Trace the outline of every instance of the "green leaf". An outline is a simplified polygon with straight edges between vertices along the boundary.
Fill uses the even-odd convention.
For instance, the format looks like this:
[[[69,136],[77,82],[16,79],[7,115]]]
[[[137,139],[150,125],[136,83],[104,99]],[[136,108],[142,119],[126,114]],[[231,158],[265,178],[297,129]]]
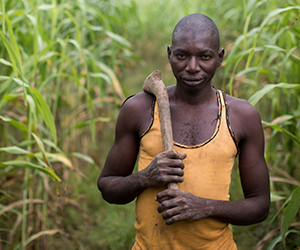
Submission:
[[[269,13],[266,17],[261,24],[259,28],[259,30],[253,41],[253,46],[249,55],[247,61],[245,68],[247,69],[249,67],[253,57],[254,53],[254,49],[256,46],[257,40],[259,35],[270,20],[272,18],[277,15],[282,13],[285,12],[295,9],[300,9],[300,6],[289,6],[291,7],[283,8],[279,8],[274,10],[270,12]]]
[[[22,123],[19,122],[7,117],[0,116],[0,120],[1,118],[4,122],[8,122],[9,123],[20,130],[24,131],[28,131],[27,127]]]
[[[61,180],[56,174],[53,169],[49,168],[44,168],[40,166],[30,162],[18,160],[13,160],[11,161],[1,162],[0,165],[0,167],[6,167],[11,166],[24,168],[35,169],[40,171],[50,176],[54,179],[60,182],[61,182]]]
[[[270,123],[272,124],[284,124],[289,121],[293,119],[299,118],[299,117],[286,114],[287,115],[283,115],[276,118]]]
[[[12,62],[12,66],[16,75],[17,75],[17,77],[21,70],[21,65],[17,55],[14,50],[12,46],[3,34],[4,33],[0,32],[0,41],[1,39],[3,43],[6,48],[10,58],[11,62]]]
[[[110,80],[109,76],[103,73],[89,73],[89,76],[95,78],[101,78],[105,80],[108,84],[112,85],[111,78]]]
[[[61,153],[64,152],[58,147],[56,147],[58,146],[51,141],[47,139],[43,139],[44,144],[48,146],[53,148],[55,150]]]
[[[72,170],[74,170],[74,168],[72,162],[63,154],[45,153],[47,157],[52,159],[53,160],[58,161],[62,163],[68,167]]]
[[[291,199],[287,207],[284,212],[282,219],[281,234],[283,242],[284,248],[285,246],[285,236],[288,229],[290,225],[294,219],[296,215],[299,210],[300,202],[300,187],[299,187],[295,189],[294,189],[291,195]]]
[[[76,158],[82,159],[91,164],[95,164],[95,161],[89,156],[88,155],[77,152],[73,152],[72,154],[71,152],[71,156],[78,157]]]
[[[47,4],[43,4],[37,7],[39,8],[36,9],[41,10],[50,10],[55,8],[57,6],[53,5]]]
[[[91,120],[87,120],[82,122],[77,123],[74,127],[76,129],[91,125],[92,121]],[[93,121],[95,122],[95,123],[100,121],[101,122],[110,122],[111,120],[111,118],[107,117],[99,117]]]
[[[277,212],[271,220],[272,221],[270,222],[271,224],[280,213],[288,203],[289,202],[291,197],[288,197]]]
[[[5,94],[2,99],[1,102],[5,102],[14,100],[22,95],[20,94],[13,93],[11,94]]]
[[[236,77],[241,77],[239,76],[246,75],[248,73],[256,72],[258,69],[258,67],[253,67],[243,70],[236,74]]]
[[[285,199],[285,197],[283,196],[278,195],[273,193],[272,191],[270,196],[271,198],[271,202],[275,202],[276,201]]]
[[[72,163],[62,152],[61,154],[55,153],[51,153],[45,152],[45,155],[42,154],[44,153],[39,152],[34,155],[39,159],[44,158],[46,157],[47,161],[47,165],[44,165],[48,167],[50,165],[51,168],[50,162],[60,162],[64,164],[64,165],[68,167],[72,170],[74,170],[74,168]]]
[[[37,90],[33,88],[29,88],[33,93],[32,97],[33,97],[42,117],[43,117],[46,124],[50,129],[53,140],[56,145],[57,142],[56,129],[53,117],[49,107],[42,96]]]
[[[12,45],[11,49],[14,51],[14,55],[17,56],[13,59],[17,60],[15,62],[17,63],[17,67],[22,78],[23,76],[23,71],[21,57],[19,49],[19,46],[17,42],[13,31],[13,27],[11,22],[7,16],[5,16],[6,21],[9,33],[10,43]]]
[[[275,88],[282,88],[286,89],[293,88],[293,89],[300,88],[300,84],[283,83],[279,83],[277,84],[269,84],[265,86],[260,90],[255,93],[255,94],[250,97],[248,101],[254,106],[263,96],[271,91]]]
[[[131,46],[131,44],[121,36],[116,34],[109,31],[105,31],[105,34],[109,36],[110,38],[114,40],[120,44],[124,46],[129,47]]]
[[[43,142],[41,140],[36,134],[32,133],[33,136],[39,147],[41,152],[42,152],[43,158],[46,163],[48,163],[48,160],[47,159],[45,150]]]
[[[14,154],[29,154],[30,152],[19,147],[15,146],[10,146],[12,147],[4,147],[0,148],[0,151],[9,153]]]
[[[20,79],[16,78],[12,78],[12,80],[16,82],[18,84],[22,86],[23,90],[24,102],[25,106],[27,106],[27,94],[26,87],[29,87],[29,85],[28,85],[23,81]]]
[[[68,41],[69,43],[74,45],[79,52],[82,50],[81,46],[80,45],[77,41],[73,39],[69,39]]]
[[[38,59],[39,64],[40,63],[47,60],[48,59],[54,56],[60,55],[56,52],[49,52],[44,55],[39,57],[41,58]]]
[[[282,235],[280,235],[276,237],[270,244],[267,249],[268,250],[274,250],[276,245],[281,241],[282,241]],[[296,230],[290,230],[288,231],[287,231],[284,238],[288,236],[288,234],[293,233],[300,234],[300,232]]]
[[[15,10],[15,9],[11,11],[12,14],[18,16],[22,16],[26,15],[26,12],[25,12],[21,10]]]
[[[11,79],[11,77],[5,76],[0,76],[0,80],[6,80]]]
[[[260,24],[261,29],[269,22],[271,18],[281,13],[296,9],[300,9],[300,6],[288,6],[290,7],[283,8],[279,8],[274,10],[269,13],[261,24],[261,26]]]
[[[65,9],[61,10],[66,14],[73,23],[76,28],[76,35],[78,44],[81,44],[80,29],[80,28],[75,16],[73,16],[71,12]]]
[[[286,135],[300,146],[300,139],[295,135],[286,129],[283,128],[276,124],[270,123],[263,121],[263,124],[268,126],[276,130],[285,134]]]
[[[29,87],[29,85],[25,83],[25,82],[20,79],[16,78],[12,78],[12,80],[16,82],[18,84],[23,87]]]
[[[97,62],[97,64],[101,70],[105,72],[111,79],[111,80],[114,90],[119,96],[123,101],[125,97],[120,83],[112,69],[111,70],[108,66],[101,62]]]
[[[1,65],[2,64],[8,66],[12,66],[12,63],[2,58],[0,60]]]

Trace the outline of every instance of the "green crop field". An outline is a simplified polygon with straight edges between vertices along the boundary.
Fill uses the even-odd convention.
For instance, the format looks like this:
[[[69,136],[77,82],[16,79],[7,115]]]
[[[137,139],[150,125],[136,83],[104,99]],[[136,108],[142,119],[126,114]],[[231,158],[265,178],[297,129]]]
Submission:
[[[159,69],[167,86],[175,83],[167,57],[167,47],[171,42],[171,33],[176,23],[184,16],[196,12],[208,15],[215,21],[220,31],[221,45],[225,50],[225,58],[213,81],[214,86],[236,97],[246,99],[259,110],[262,118],[266,142],[265,154],[271,177],[271,208],[269,218],[261,224],[241,227],[232,226],[234,237],[240,250],[257,249],[300,249],[300,130],[300,5],[298,0],[249,0],[237,1],[213,0],[209,1],[187,0],[146,1],[141,0],[0,0],[0,249],[131,249],[135,234],[134,224],[135,220],[134,202],[126,205],[110,205],[103,200],[96,184],[107,154],[114,138],[114,128],[119,108],[126,97],[142,90],[143,80],[154,70]],[[232,172],[231,199],[243,198],[237,167]]]

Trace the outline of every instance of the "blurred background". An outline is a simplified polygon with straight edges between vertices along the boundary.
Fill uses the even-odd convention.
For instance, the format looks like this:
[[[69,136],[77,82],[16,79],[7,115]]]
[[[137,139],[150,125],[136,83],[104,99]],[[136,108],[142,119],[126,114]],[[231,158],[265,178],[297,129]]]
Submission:
[[[227,54],[213,81],[213,85],[236,97],[246,99],[259,110],[263,121],[266,143],[265,154],[271,177],[271,208],[269,218],[261,224],[241,227],[231,226],[239,249],[300,249],[300,188],[299,155],[300,143],[299,121],[300,115],[300,18],[300,6],[298,0],[229,0],[198,1],[190,0],[143,1],[129,0],[1,0],[0,27],[0,213],[0,249],[131,249],[135,234],[134,224],[135,220],[134,202],[121,206],[107,204],[102,198],[96,183],[114,138],[114,127],[120,106],[126,97],[141,91],[144,80],[153,70],[159,69],[167,86],[175,83],[167,58],[167,45],[171,44],[172,29],[182,17],[192,13],[202,13],[212,18],[219,28],[222,46]],[[232,172],[232,183],[230,193],[232,200],[243,198],[237,166]]]

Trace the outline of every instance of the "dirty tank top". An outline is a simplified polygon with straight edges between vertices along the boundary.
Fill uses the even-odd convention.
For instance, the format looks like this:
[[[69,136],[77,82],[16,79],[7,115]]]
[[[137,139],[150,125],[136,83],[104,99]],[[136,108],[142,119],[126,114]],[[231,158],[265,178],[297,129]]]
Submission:
[[[137,250],[181,250],[208,249],[233,250],[237,249],[230,229],[228,224],[211,218],[207,218],[196,221],[183,221],[175,223],[171,225],[165,225],[161,215],[156,211],[159,203],[154,200],[155,196],[165,188],[148,188],[141,193],[137,198],[136,203],[136,240],[132,249]],[[185,166],[184,171],[184,179],[183,183],[178,183],[178,188],[200,197],[221,200],[229,200],[229,188],[231,180],[231,174],[235,159],[238,153],[238,148],[228,121],[227,109],[227,105],[224,92],[217,90],[218,103],[219,107],[218,121],[213,135],[206,141],[198,145],[192,146],[187,146],[174,142],[174,149],[179,152],[183,152],[188,155],[183,161]],[[148,129],[142,136],[140,143],[138,166],[138,171],[146,168],[157,154],[163,151],[160,130],[160,122],[159,120],[156,101],[154,107],[152,114],[152,122]]]

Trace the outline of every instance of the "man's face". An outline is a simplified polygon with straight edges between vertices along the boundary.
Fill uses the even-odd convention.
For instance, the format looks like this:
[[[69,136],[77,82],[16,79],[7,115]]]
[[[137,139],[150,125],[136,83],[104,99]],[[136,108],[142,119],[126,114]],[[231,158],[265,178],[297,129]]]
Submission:
[[[220,65],[223,59],[224,53],[223,49],[219,50],[216,38],[208,32],[198,32],[188,31],[188,32],[177,34],[172,48],[170,45],[168,48],[168,55],[169,61],[178,84],[185,88],[195,88],[193,87],[203,88],[209,84],[210,85],[216,70]]]

